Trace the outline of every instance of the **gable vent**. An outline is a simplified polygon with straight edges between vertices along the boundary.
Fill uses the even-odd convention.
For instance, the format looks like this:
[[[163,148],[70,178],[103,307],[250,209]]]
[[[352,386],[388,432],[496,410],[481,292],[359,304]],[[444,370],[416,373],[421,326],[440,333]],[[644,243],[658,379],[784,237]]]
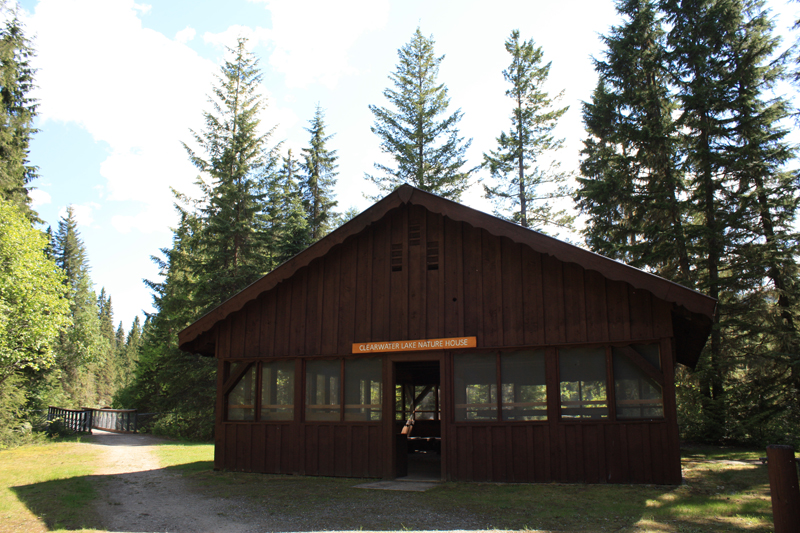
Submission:
[[[391,271],[394,272],[402,271],[402,244],[391,244]]]
[[[416,246],[420,245],[421,231],[419,222],[415,224],[409,224],[409,246]]]
[[[439,245],[438,241],[427,241],[427,248],[426,261],[428,270],[438,270],[439,266]]]

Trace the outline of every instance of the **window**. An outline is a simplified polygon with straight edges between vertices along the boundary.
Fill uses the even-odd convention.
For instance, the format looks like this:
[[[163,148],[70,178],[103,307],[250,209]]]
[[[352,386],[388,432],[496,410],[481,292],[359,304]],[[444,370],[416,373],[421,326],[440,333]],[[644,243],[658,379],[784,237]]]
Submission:
[[[310,361],[306,362],[306,394],[305,421],[380,421],[382,412],[382,358],[365,358],[361,359],[335,360]],[[344,405],[341,404],[344,396]]]
[[[382,360],[377,358],[368,359],[345,360],[345,421],[376,421],[381,420],[382,404]]]
[[[294,416],[294,361],[288,361],[262,362],[261,401],[260,419],[269,421],[286,420],[292,420]]]
[[[605,348],[580,348],[559,350],[561,418],[588,418],[595,419],[608,417],[606,357]]]
[[[659,349],[658,345],[634,345],[623,347],[616,347],[612,348],[615,392],[616,416],[621,419],[642,418],[658,418],[663,417],[663,392],[662,387],[654,377],[661,369]]]
[[[240,363],[232,367],[232,373],[234,375],[240,371],[243,364],[249,366],[228,394],[227,403],[227,419],[231,421],[246,421],[255,420],[256,386],[256,365],[248,363]]]
[[[512,421],[547,420],[546,367],[544,350],[528,350],[515,352],[501,353],[501,374],[502,378],[501,389],[502,410],[503,420]]]
[[[497,371],[496,354],[461,354],[454,356],[455,406],[455,421],[492,420],[497,420]]]
[[[340,382],[341,366],[341,360],[326,360],[324,361],[309,361],[306,365],[306,395],[305,418],[310,421],[339,421],[341,410]]]

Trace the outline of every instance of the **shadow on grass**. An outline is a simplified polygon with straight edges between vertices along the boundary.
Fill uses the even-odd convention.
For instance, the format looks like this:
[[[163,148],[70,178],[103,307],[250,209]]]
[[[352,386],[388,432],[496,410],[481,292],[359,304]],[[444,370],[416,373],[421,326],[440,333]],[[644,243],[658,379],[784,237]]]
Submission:
[[[183,502],[195,499],[196,505],[187,505],[186,509],[201,509],[214,519],[224,516],[226,520],[266,530],[379,530],[532,529],[571,531],[745,532],[772,530],[766,468],[760,465],[704,462],[688,458],[683,465],[687,482],[682,486],[446,483],[424,493],[351,489],[365,480],[213,471],[212,461],[197,461],[147,472],[150,482],[177,475],[184,481],[185,493],[177,495]],[[107,528],[94,504],[107,493],[108,483],[136,484],[142,492],[149,490],[140,473],[105,476],[83,476],[11,488],[19,499],[51,529]],[[136,501],[106,502],[114,506],[112,514],[132,517],[127,527],[134,530],[152,530],[147,524],[164,523],[184,511],[166,501],[152,500],[144,507]],[[141,515],[150,517],[151,522],[138,524],[134,517]]]

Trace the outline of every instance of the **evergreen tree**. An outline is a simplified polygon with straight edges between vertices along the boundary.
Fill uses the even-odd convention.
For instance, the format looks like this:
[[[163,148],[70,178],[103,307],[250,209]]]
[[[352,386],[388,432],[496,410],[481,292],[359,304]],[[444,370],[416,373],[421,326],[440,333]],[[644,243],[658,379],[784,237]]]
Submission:
[[[300,173],[299,163],[293,156],[291,148],[282,161],[282,165],[275,178],[277,181],[271,201],[270,216],[276,266],[284,262],[303,250],[311,243],[310,229],[298,180]]]
[[[497,215],[526,227],[539,227],[552,225],[570,229],[574,218],[563,209],[558,210],[549,201],[572,194],[566,184],[567,174],[558,171],[558,162],[545,160],[547,154],[560,148],[563,142],[552,135],[558,120],[569,107],[555,108],[554,104],[559,100],[563,92],[551,98],[544,89],[552,63],[542,64],[543,54],[541,47],[536,47],[533,40],[521,41],[519,31],[514,29],[504,46],[512,57],[511,65],[503,72],[505,80],[512,85],[505,94],[514,101],[510,130],[497,137],[498,148],[488,154],[484,153],[484,165],[490,169],[491,175],[499,184],[493,187],[484,184],[486,197],[495,200],[501,210]],[[503,212],[510,203],[513,213],[509,216]]]
[[[338,203],[333,199],[337,173],[337,151],[328,149],[326,143],[334,136],[325,134],[324,114],[321,108],[317,105],[314,117],[310,122],[310,127],[305,129],[311,134],[308,147],[302,150],[304,178],[301,186],[303,205],[305,209],[309,235],[312,244],[331,231],[335,214],[333,210]]]
[[[116,337],[113,324],[113,310],[111,297],[107,295],[103,287],[97,301],[100,338],[98,340],[99,348],[98,359],[95,366],[98,400],[98,404],[104,407],[110,405],[114,393],[116,389],[117,356]]]
[[[203,223],[197,237],[201,253],[193,258],[197,286],[195,295],[205,311],[217,305],[267,271],[264,254],[268,241],[264,227],[265,185],[273,163],[273,156],[265,149],[271,133],[260,133],[260,114],[266,104],[258,91],[261,78],[256,58],[246,50],[246,39],[239,39],[236,48],[228,50],[233,58],[225,62],[210,101],[213,111],[204,113],[205,129],[200,134],[192,132],[196,143],[205,154],[199,154],[184,144],[192,162],[210,181],[200,183],[204,196],[200,204]]]
[[[182,353],[177,347],[177,333],[201,315],[202,309],[195,296],[194,258],[199,252],[197,245],[202,219],[177,205],[181,221],[174,231],[172,248],[161,249],[163,257],[153,257],[162,277],[162,281],[146,281],[146,285],[153,291],[153,306],[157,311],[147,316],[139,341],[135,340],[133,326],[128,348],[136,347],[136,361],[131,382],[115,396],[114,406],[134,408],[147,412],[171,413],[157,421],[153,431],[176,436],[205,439],[210,438],[213,432],[216,365],[214,359]]]
[[[673,116],[677,107],[676,99],[669,89],[670,73],[663,22],[652,0],[624,0],[617,3],[617,10],[625,19],[624,24],[613,28],[604,41],[607,47],[604,60],[594,61],[600,80],[591,101],[584,104],[584,120],[589,137],[584,143],[578,203],[583,211],[590,215],[585,233],[592,249],[641,268],[651,268],[660,275],[691,286],[692,282],[685,230],[687,205],[681,201],[685,191],[680,164],[677,126]]]
[[[695,372],[678,371],[680,408],[688,438],[717,442],[726,438],[757,445],[784,440],[800,420],[798,344],[795,321],[797,294],[797,235],[793,228],[798,205],[797,177],[785,167],[795,156],[781,123],[791,112],[786,102],[768,92],[785,73],[784,58],[777,53],[777,43],[761,0],[662,0],[656,5],[646,0],[619,1],[618,8],[630,20],[607,37],[607,60],[596,62],[602,80],[584,114],[590,135],[584,153],[581,206],[590,216],[586,238],[595,250],[614,253],[619,257],[694,287],[719,300],[710,338]]]
[[[418,27],[410,42],[398,51],[399,61],[396,72],[388,76],[396,89],[387,88],[383,93],[394,109],[369,105],[376,121],[370,130],[381,138],[381,150],[391,156],[395,163],[393,167],[377,163],[375,167],[382,175],[366,175],[368,179],[377,185],[382,192],[389,192],[398,186],[406,183],[449,199],[458,200],[461,194],[469,185],[471,170],[464,170],[466,151],[472,142],[459,137],[458,124],[462,117],[460,109],[447,116],[449,102],[446,86],[437,82],[439,66],[444,56],[435,57],[433,38],[425,38]]]
[[[54,237],[53,247],[57,265],[64,271],[71,318],[72,326],[60,334],[57,350],[59,365],[62,372],[61,381],[65,393],[75,406],[95,404],[97,390],[96,381],[92,366],[99,360],[103,345],[96,297],[92,288],[85,248],[77,229],[77,222],[72,206],[68,206],[66,216],[59,221],[58,230]]]
[[[30,198],[28,194],[29,183],[37,177],[37,168],[28,161],[30,137],[36,131],[33,125],[37,104],[30,94],[34,88],[34,70],[30,63],[34,53],[30,42],[26,37],[15,8],[0,29],[0,196],[12,202],[20,208],[30,220],[37,222],[38,218],[30,207]],[[10,10],[7,2],[3,1],[0,5],[0,15]]]

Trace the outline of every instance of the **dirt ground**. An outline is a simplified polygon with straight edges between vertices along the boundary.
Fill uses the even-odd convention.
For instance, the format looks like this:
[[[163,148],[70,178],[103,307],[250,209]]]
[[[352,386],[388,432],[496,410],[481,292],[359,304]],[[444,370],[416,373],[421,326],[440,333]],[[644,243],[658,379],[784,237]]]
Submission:
[[[163,440],[149,435],[129,434],[116,434],[93,430],[92,444],[102,447],[103,458],[95,474],[104,476],[101,495],[96,503],[103,525],[108,531],[193,533],[202,532],[237,533],[242,532],[342,530],[336,522],[343,517],[350,524],[354,515],[379,515],[390,523],[401,523],[408,520],[408,507],[403,493],[396,493],[380,499],[380,504],[365,506],[349,505],[353,508],[321,508],[313,515],[294,516],[264,513],[250,502],[238,502],[230,498],[214,498],[191,490],[184,479],[161,468],[153,448]],[[430,524],[425,529],[448,530],[484,530],[489,525],[479,518],[465,513],[443,513],[430,510],[417,514],[418,524]]]
[[[130,434],[116,434],[93,430],[93,444],[103,446],[103,458],[95,474],[107,476],[101,497],[97,502],[97,509],[108,531],[116,531],[226,532],[235,533],[253,531],[253,525],[238,521],[231,501],[201,496],[188,491],[182,478],[162,470],[154,452],[154,446],[163,440],[148,435]]]

